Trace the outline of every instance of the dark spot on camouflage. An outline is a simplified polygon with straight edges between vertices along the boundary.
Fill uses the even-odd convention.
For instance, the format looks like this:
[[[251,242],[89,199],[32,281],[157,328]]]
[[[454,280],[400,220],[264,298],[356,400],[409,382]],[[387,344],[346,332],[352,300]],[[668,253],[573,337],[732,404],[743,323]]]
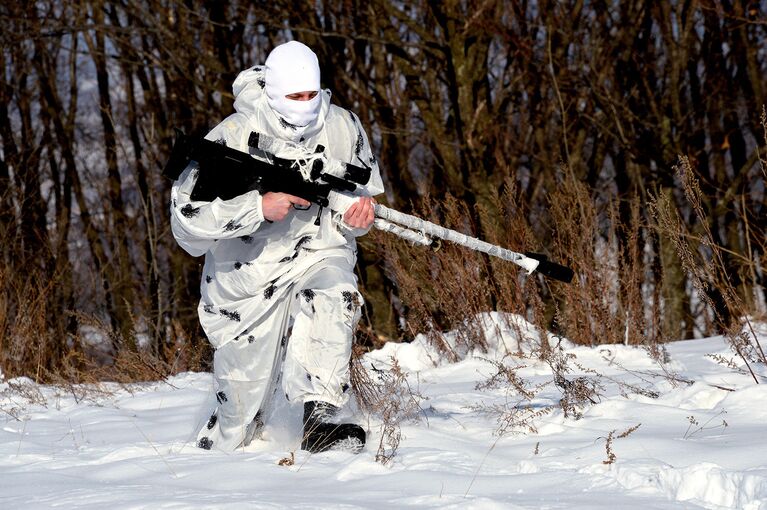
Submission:
[[[222,137],[217,140],[216,139],[216,143],[221,144],[219,145],[227,146],[227,144],[226,140]]]
[[[371,155],[369,159],[370,166],[371,165],[375,165],[377,161],[374,155]]]
[[[283,336],[280,343],[283,348],[286,345],[287,341],[287,337],[285,336]]]
[[[312,378],[311,374],[307,373],[306,376],[307,380],[311,381],[312,379]]]
[[[217,400],[219,404],[223,404],[223,403],[228,401],[227,395],[222,391],[220,391],[216,393]]]
[[[359,130],[358,133],[354,151],[355,155],[359,156],[360,153],[364,143],[362,134]]]
[[[257,78],[257,83],[261,89],[265,88],[265,80],[260,78],[258,80]]]
[[[240,322],[241,318],[239,312],[235,311],[231,311],[224,309],[219,309],[219,313],[223,316],[230,320],[238,322]]]
[[[286,400],[290,401],[289,396],[286,392],[285,396]]]
[[[207,313],[215,314],[215,311],[212,309],[214,308],[212,304],[204,304],[203,306],[203,310]]]
[[[294,132],[299,127],[292,124],[287,122],[284,118],[278,116],[280,124],[283,128],[294,130]]]
[[[294,256],[287,256],[280,259],[279,263],[284,263],[292,260],[295,258],[295,254]]]
[[[360,125],[357,117],[353,112],[349,111],[350,116],[357,130],[357,139],[355,145],[354,152],[357,157],[360,153],[364,144],[363,137]]]
[[[233,219],[224,226],[224,230],[229,232],[237,230],[242,228],[244,226],[240,223],[235,223]]]
[[[205,280],[207,284],[211,283],[213,279],[212,278],[210,275],[206,275]]]
[[[209,450],[212,448],[213,443],[212,439],[211,441],[208,437],[203,437],[197,442],[197,446],[202,449]]]
[[[200,207],[192,207],[191,204],[187,204],[180,210],[181,214],[187,218],[192,218],[198,215],[200,211]]]
[[[353,305],[357,305],[357,301],[355,293],[348,291],[343,291],[342,295],[343,299],[346,304],[346,309],[351,312]]]
[[[238,261],[239,262],[235,262],[234,267],[235,270],[239,270],[242,266],[242,263]]]
[[[206,426],[208,430],[212,429],[215,425],[217,421],[217,417],[214,413],[210,418]]]
[[[271,299],[273,295],[276,288],[274,285],[271,285],[265,289],[263,295],[265,299]]]
[[[252,244],[253,242],[253,237],[249,235],[247,235],[245,236],[240,237],[240,238],[241,241],[246,244]]]
[[[313,300],[315,296],[315,292],[313,290],[309,289],[305,289],[301,291],[301,294],[304,298],[307,303],[312,301]]]
[[[343,383],[341,388],[343,393],[347,392],[349,388],[349,384],[345,383]]]
[[[172,202],[174,208],[177,207],[177,203],[176,199],[173,199]]]
[[[294,249],[298,252],[299,249],[305,244],[311,240],[311,236],[302,236],[304,237],[300,238],[296,245]],[[294,255],[294,257],[297,255],[297,252],[296,255]]]
[[[255,338],[253,335],[249,335],[251,336],[248,336],[248,343],[254,343],[256,339]]]

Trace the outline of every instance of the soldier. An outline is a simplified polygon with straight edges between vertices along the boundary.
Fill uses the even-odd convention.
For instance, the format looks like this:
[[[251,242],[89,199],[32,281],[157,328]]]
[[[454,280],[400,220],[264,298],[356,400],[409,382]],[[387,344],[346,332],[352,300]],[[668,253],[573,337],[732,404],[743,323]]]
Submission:
[[[320,71],[316,55],[305,45],[294,41],[275,47],[264,64],[241,72],[233,84],[235,112],[213,129],[205,138],[248,153],[248,136],[255,131],[279,139],[304,145],[310,151],[320,143],[331,157],[372,169],[370,182],[357,191],[360,196],[344,211],[329,210],[287,193],[249,191],[230,200],[192,201],[190,197],[196,181],[196,165],[189,165],[172,187],[171,224],[176,241],[192,256],[205,256],[198,317],[215,351],[214,364],[218,406],[198,435],[198,447],[230,451],[250,443],[262,429],[266,406],[275,393],[304,404],[304,436],[301,447],[315,453],[349,441],[361,449],[366,434],[358,425],[333,423],[333,418],[349,398],[349,363],[353,335],[362,303],[353,269],[356,262],[356,237],[367,233],[374,221],[373,197],[384,191],[378,167],[357,115],[330,103],[331,91],[320,89]]]

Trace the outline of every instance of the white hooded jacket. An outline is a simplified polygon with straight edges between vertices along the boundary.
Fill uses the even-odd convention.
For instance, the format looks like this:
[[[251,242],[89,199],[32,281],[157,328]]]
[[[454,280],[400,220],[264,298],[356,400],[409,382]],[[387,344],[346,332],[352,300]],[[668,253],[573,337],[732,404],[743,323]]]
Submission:
[[[201,323],[212,345],[217,348],[247,333],[258,324],[274,303],[289,291],[292,283],[318,262],[331,257],[344,257],[352,268],[356,260],[356,236],[365,234],[367,230],[350,228],[342,220],[344,211],[332,211],[314,204],[306,211],[292,210],[284,220],[272,223],[264,220],[259,192],[251,191],[230,200],[217,199],[211,202],[192,201],[190,197],[196,181],[197,165],[191,164],[173,185],[171,193],[171,227],[176,240],[192,256],[205,256],[199,312]],[[276,138],[300,143],[312,149],[318,144],[323,145],[330,157],[372,169],[370,182],[357,191],[360,196],[376,196],[384,191],[377,163],[359,119],[352,112],[330,104],[330,90],[322,90],[319,117],[304,128],[291,125],[278,116],[267,103],[263,66],[257,66],[240,73],[233,85],[235,112],[212,130],[205,138],[223,143],[232,148],[253,154],[247,144],[250,133],[254,131]]]

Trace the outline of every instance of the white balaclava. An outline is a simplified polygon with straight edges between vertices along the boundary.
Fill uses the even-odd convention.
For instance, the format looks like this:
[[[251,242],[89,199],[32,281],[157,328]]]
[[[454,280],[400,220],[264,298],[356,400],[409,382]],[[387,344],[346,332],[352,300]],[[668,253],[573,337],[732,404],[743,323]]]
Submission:
[[[308,46],[296,41],[291,41],[274,48],[270,53],[265,63],[265,88],[268,104],[276,114],[293,126],[304,127],[315,121],[318,116],[321,104],[320,83],[320,71],[317,56]],[[307,91],[318,91],[317,95],[309,101],[292,100],[284,97],[289,94]]]

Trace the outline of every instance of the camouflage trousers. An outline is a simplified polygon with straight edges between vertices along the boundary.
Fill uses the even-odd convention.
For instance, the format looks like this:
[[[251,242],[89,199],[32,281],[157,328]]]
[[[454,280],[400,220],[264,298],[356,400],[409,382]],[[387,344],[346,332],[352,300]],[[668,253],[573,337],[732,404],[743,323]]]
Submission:
[[[318,263],[289,286],[284,294],[268,303],[272,308],[251,332],[218,348],[214,355],[217,407],[198,435],[197,444],[200,448],[232,451],[241,446],[247,446],[260,430],[267,407],[273,398],[286,398],[290,401],[324,401],[339,407],[348,401],[349,379],[349,363],[354,329],[359,318],[362,302],[353,270],[345,259],[331,258]]]

